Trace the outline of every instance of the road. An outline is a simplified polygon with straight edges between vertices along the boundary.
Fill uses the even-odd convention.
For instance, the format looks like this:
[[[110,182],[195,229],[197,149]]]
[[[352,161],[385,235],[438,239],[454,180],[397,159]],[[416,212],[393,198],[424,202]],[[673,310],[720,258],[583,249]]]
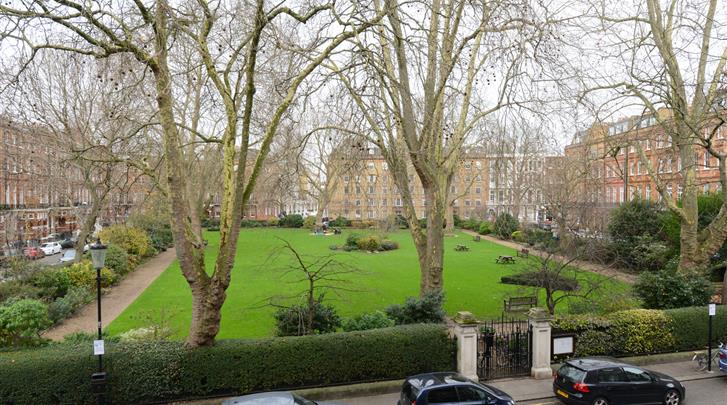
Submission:
[[[71,249],[63,249],[61,253],[60,254],[56,254],[43,257],[43,258],[38,260],[38,262],[47,265],[52,265],[59,264],[59,260],[62,256],[65,251],[68,250],[73,250]]]
[[[686,405],[723,405],[727,404],[727,377],[715,378],[691,381],[685,382],[687,397],[683,404]],[[399,397],[397,393],[366,397],[348,398],[334,401],[337,403],[349,405],[395,405]],[[519,402],[518,405],[564,405],[559,401],[554,399],[547,400],[524,402]]]

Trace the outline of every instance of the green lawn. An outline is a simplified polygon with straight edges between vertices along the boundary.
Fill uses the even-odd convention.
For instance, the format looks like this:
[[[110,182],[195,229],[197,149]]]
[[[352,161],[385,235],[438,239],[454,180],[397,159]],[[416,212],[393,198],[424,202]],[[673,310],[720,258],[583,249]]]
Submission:
[[[291,261],[288,253],[278,254],[282,242],[275,237],[284,238],[306,255],[323,255],[331,253],[329,245],[342,245],[350,231],[334,236],[315,236],[302,229],[242,229],[239,240],[237,256],[226,301],[222,310],[222,325],[218,338],[266,337],[274,333],[273,308],[264,305],[270,297],[278,295],[292,295],[303,291],[305,285],[295,282],[295,275],[284,275],[283,266]],[[503,296],[529,294],[523,287],[501,284],[499,280],[501,276],[515,272],[518,267],[524,265],[522,258],[515,264],[504,265],[494,264],[499,255],[516,255],[514,250],[487,241],[473,242],[469,235],[460,234],[446,239],[445,272],[446,310],[450,315],[462,310],[470,311],[480,318],[501,316]],[[400,243],[400,249],[384,253],[337,252],[338,258],[362,269],[361,273],[351,275],[344,287],[355,291],[326,296],[343,317],[383,308],[390,304],[403,302],[406,297],[418,295],[419,277],[418,261],[410,234],[405,230],[388,235]],[[150,324],[149,319],[158,319],[164,314],[180,339],[186,335],[190,323],[191,297],[190,291],[175,261],[156,281],[107,328],[112,335]],[[211,232],[206,235],[209,241],[207,263],[211,265],[218,242],[218,233]],[[627,285],[609,280],[602,294],[606,294],[610,291],[628,289]],[[470,247],[470,252],[454,252],[455,244],[464,244]],[[601,277],[589,272],[589,277]]]

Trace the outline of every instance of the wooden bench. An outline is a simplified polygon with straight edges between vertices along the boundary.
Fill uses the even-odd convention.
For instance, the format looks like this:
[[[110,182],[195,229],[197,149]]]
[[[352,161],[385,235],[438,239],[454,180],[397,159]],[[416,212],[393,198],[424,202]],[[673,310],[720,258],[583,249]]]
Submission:
[[[469,248],[465,245],[458,244],[457,246],[456,244],[455,251],[457,251],[462,252],[469,251]]]
[[[517,252],[517,256],[519,257],[528,258],[529,256],[529,250],[525,248],[524,248]]]
[[[511,297],[505,300],[504,301],[504,312],[523,312],[528,310],[533,307],[537,306],[537,296],[528,296],[526,297]]]
[[[501,264],[510,264],[515,263],[515,258],[511,256],[501,255],[496,259],[496,263]]]

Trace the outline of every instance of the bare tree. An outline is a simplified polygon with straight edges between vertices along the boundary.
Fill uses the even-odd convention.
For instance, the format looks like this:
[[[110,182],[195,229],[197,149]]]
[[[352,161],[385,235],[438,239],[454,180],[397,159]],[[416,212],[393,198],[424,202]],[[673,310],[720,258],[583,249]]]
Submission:
[[[727,238],[727,201],[713,221],[701,231],[698,227],[698,208],[697,199],[699,192],[696,154],[702,151],[716,158],[720,173],[721,193],[727,193],[727,171],[725,164],[727,157],[717,141],[717,134],[724,121],[722,101],[727,61],[727,46],[723,38],[727,21],[716,0],[699,1],[673,0],[667,3],[656,0],[647,0],[628,7],[612,7],[602,1],[593,3],[592,11],[597,22],[590,33],[599,37],[604,64],[610,71],[596,70],[583,78],[589,91],[600,90],[616,91],[616,99],[610,102],[625,105],[634,102],[641,105],[644,122],[653,121],[672,146],[674,154],[681,163],[679,181],[683,190],[679,206],[669,192],[666,179],[660,172],[659,163],[646,154],[641,142],[629,139],[623,146],[635,148],[642,164],[653,181],[665,204],[679,219],[681,224],[679,269],[684,270],[705,265]],[[628,130],[638,132],[643,120],[636,120]]]
[[[111,206],[109,214],[114,214],[110,195],[122,195],[137,183],[138,178],[144,175],[158,159],[149,153],[155,149],[150,147],[144,133],[151,118],[145,100],[136,97],[140,79],[120,69],[116,70],[103,62],[97,63],[87,56],[48,51],[38,56],[35,64],[29,66],[18,76],[16,86],[23,88],[16,101],[17,112],[24,117],[29,127],[36,128],[42,144],[53,150],[45,169],[54,173],[48,192],[50,202],[56,194],[60,196],[55,202],[65,206],[75,206],[75,217],[80,221],[76,260],[80,260],[83,247],[104,209]],[[84,196],[77,195],[83,190]]]
[[[327,65],[350,96],[358,117],[351,126],[381,150],[403,201],[404,211],[417,251],[421,273],[420,294],[443,288],[443,228],[446,209],[451,202],[449,192],[453,177],[462,159],[462,148],[481,120],[505,106],[516,103],[537,87],[536,80],[528,81],[528,89],[521,85],[529,74],[527,66],[537,58],[548,59],[547,52],[535,44],[551,42],[548,23],[553,22],[544,8],[527,1],[497,2],[454,0],[444,1],[413,1],[401,4],[393,0],[373,0],[377,10],[386,10],[386,20],[374,31],[358,36],[345,64],[331,60]],[[412,175],[418,176],[427,206],[422,214],[415,211]],[[426,229],[422,229],[418,221],[419,216],[426,217]]]
[[[102,3],[34,0],[17,4],[0,4],[0,14],[4,21],[0,38],[21,42],[29,52],[27,63],[45,49],[57,49],[114,61],[120,56],[134,57],[140,70],[150,73],[155,91],[157,114],[163,146],[165,186],[172,213],[172,230],[181,270],[191,289],[193,301],[191,327],[185,344],[191,347],[212,344],[220,326],[220,310],[225,300],[235,256],[242,211],[251,195],[279,125],[308,76],[343,43],[376,24],[385,12],[361,14],[354,4],[312,4],[299,13],[282,4],[269,5],[265,0],[231,5],[225,2],[187,1],[175,8],[167,0]],[[181,43],[194,51],[194,59],[212,84],[208,89],[218,105],[223,124],[212,134],[194,133],[201,141],[220,144],[222,151],[222,190],[220,221],[220,243],[213,271],[209,274],[205,268],[204,245],[195,212],[191,209],[184,141],[175,109],[175,73],[189,71],[189,65],[176,65],[170,55],[177,53]],[[272,110],[253,127],[253,120],[261,102],[255,91],[268,85],[267,100]],[[287,74],[284,79],[272,80],[274,75],[261,75],[262,63],[274,68],[281,66]],[[311,23],[310,35],[295,36],[295,27],[301,23]],[[248,152],[255,143],[259,152],[253,156]]]

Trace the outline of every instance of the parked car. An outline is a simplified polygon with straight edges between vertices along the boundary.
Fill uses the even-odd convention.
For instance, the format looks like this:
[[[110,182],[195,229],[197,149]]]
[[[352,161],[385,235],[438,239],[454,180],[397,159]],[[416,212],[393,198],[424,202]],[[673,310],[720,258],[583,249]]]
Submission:
[[[488,385],[473,381],[459,374],[452,372],[439,372],[422,374],[408,377],[403,384],[398,405],[409,405],[450,404],[456,404],[460,403],[490,405],[514,405],[515,401],[507,393]]]
[[[38,247],[28,247],[23,250],[23,253],[25,257],[33,260],[38,259],[39,259],[45,256],[45,255],[42,249]]]
[[[46,242],[48,243],[43,243],[40,248],[46,256],[47,255],[53,255],[59,253],[61,253],[62,249],[61,244],[58,242]]]
[[[315,402],[304,398],[290,392],[269,392],[265,393],[254,394],[228,399],[222,402],[222,405],[325,405],[335,405],[335,402]]]
[[[71,239],[70,238],[66,238],[60,242],[62,248],[67,249],[72,248],[75,246],[75,242]]]
[[[601,358],[581,358],[567,361],[557,372],[554,377],[553,388],[556,397],[567,404],[582,405],[635,404],[651,404],[656,403],[670,405],[679,405],[684,399],[686,394],[684,386],[677,380],[667,375],[633,366],[613,359]]]
[[[62,263],[75,261],[74,260],[76,255],[76,251],[74,249],[71,249],[64,251],[60,259],[58,261]]]
[[[724,372],[727,373],[727,344],[723,343],[721,343],[719,349],[719,353],[718,358],[719,356],[719,369]]]

